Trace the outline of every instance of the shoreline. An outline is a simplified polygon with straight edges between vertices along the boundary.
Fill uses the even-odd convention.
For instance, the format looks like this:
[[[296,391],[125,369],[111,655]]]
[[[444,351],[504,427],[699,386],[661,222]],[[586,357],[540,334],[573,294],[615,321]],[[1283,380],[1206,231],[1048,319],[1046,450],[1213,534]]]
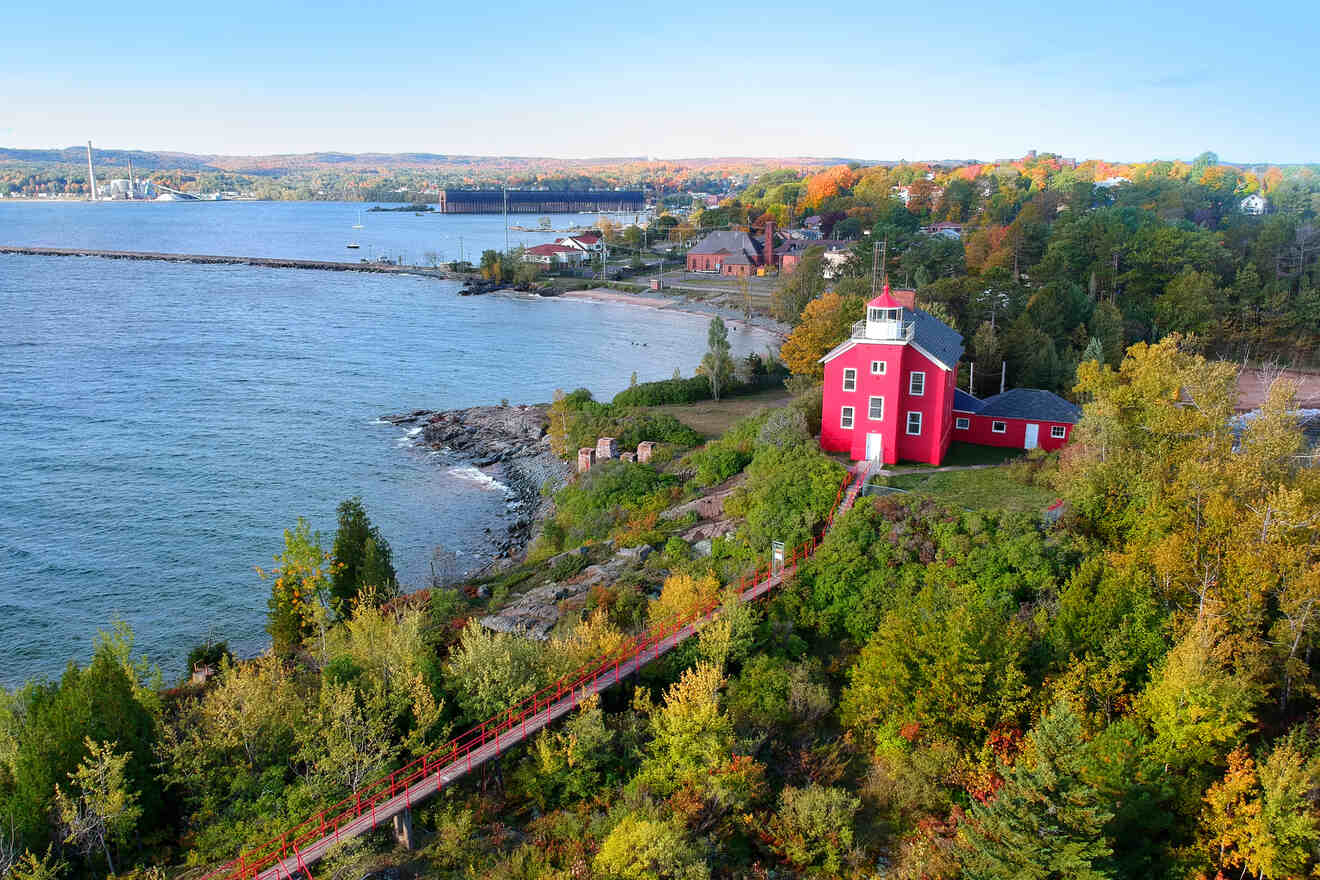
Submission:
[[[585,290],[565,291],[549,297],[534,296],[538,299],[565,299],[583,302],[604,302],[670,311],[707,317],[720,316],[731,330],[751,329],[768,333],[781,343],[791,333],[792,328],[766,315],[755,314],[748,320],[740,310],[687,297],[652,293],[628,293],[607,288],[593,288]],[[496,293],[530,299],[525,293],[506,288]]]
[[[553,501],[541,492],[547,482],[561,488],[572,475],[571,467],[551,451],[548,433],[548,404],[503,406],[489,405],[450,410],[421,410],[380,416],[381,420],[399,427],[422,428],[421,442],[429,448],[453,455],[485,473],[497,467],[510,498],[506,509],[509,515],[501,524],[504,533],[501,537],[494,528],[489,529],[491,545],[489,554],[477,555],[485,560],[461,577],[468,579],[482,576],[523,560],[537,534],[539,525],[553,508]]]

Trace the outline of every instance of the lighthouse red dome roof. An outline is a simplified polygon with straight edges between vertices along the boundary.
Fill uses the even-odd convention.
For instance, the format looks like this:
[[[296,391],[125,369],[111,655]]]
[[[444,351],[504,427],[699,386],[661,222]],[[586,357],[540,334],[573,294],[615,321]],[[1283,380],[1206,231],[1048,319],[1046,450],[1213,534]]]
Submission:
[[[895,299],[891,292],[888,284],[886,284],[883,289],[880,295],[868,302],[868,307],[894,309],[902,308],[904,304]]]

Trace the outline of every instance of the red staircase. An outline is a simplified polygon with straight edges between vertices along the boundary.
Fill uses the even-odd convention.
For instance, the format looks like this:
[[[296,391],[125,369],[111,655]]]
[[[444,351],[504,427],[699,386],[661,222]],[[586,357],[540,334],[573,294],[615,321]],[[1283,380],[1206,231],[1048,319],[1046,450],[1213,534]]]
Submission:
[[[392,773],[369,784],[274,839],[242,853],[236,859],[205,875],[201,880],[279,880],[311,875],[307,868],[338,843],[373,830],[536,733],[555,720],[575,710],[579,702],[610,687],[696,634],[720,609],[715,601],[679,621],[657,625],[629,642],[621,651],[567,676]],[[778,571],[768,565],[740,578],[739,591],[744,601],[756,600],[774,588],[817,548],[822,538],[816,537],[795,548]],[[860,462],[842,481],[825,528],[831,527],[835,514],[851,508],[864,484],[870,466]]]

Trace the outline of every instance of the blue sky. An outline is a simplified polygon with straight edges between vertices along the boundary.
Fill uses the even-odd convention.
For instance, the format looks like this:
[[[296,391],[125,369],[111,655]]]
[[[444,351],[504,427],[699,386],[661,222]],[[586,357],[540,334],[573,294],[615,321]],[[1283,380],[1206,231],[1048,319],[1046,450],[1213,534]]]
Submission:
[[[324,150],[556,156],[841,156],[876,159],[995,158],[1020,155],[1031,148],[1120,161],[1193,156],[1209,148],[1228,161],[1320,162],[1320,4],[1269,0],[1248,6],[1146,3],[1067,4],[1037,8],[1025,3],[865,4],[640,4],[371,2],[179,4],[70,1],[11,5],[0,38],[0,146],[59,148],[92,139],[98,146],[231,154],[291,153]]]

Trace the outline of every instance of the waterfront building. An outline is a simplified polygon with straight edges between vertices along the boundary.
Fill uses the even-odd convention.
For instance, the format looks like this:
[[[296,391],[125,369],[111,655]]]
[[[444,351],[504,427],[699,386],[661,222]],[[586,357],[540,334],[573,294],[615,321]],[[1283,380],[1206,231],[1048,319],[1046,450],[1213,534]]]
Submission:
[[[962,337],[954,329],[914,306],[914,291],[891,292],[887,284],[881,294],[868,302],[866,318],[853,326],[850,336],[823,357],[824,382],[820,444],[825,451],[847,453],[852,460],[871,460],[888,464],[910,461],[940,465],[952,441],[1004,447],[1055,449],[1068,441],[1080,414],[1076,406],[1048,391],[1018,388],[981,401],[955,387],[958,368],[964,349]]]

